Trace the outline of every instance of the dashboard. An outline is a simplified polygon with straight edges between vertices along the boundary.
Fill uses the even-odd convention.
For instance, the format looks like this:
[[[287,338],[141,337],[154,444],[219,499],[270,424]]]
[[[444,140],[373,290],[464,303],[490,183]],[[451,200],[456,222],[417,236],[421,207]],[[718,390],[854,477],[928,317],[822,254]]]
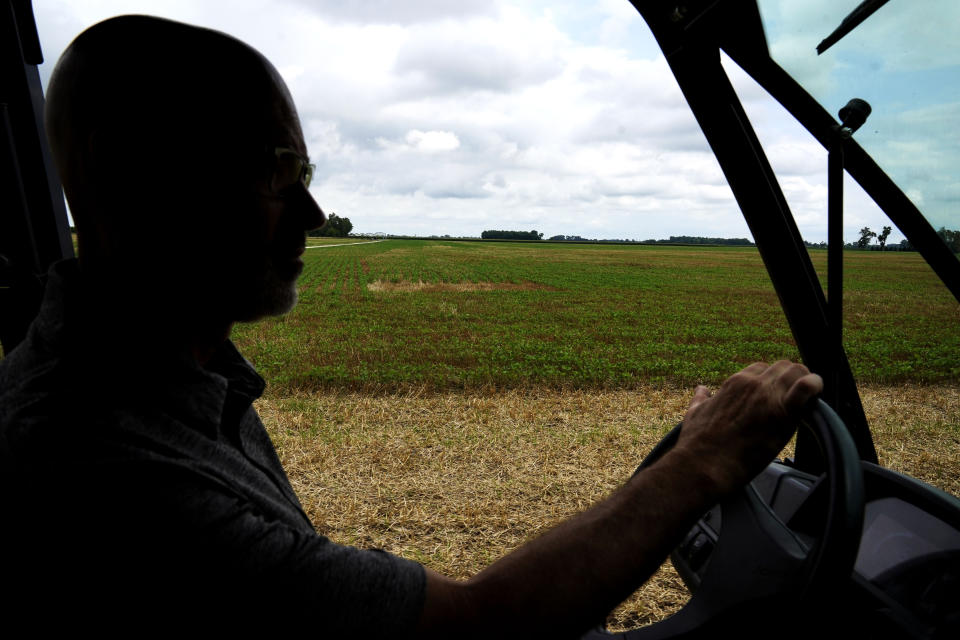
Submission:
[[[876,465],[863,462],[865,509],[859,548],[843,606],[850,627],[880,633],[880,637],[938,638],[960,638],[960,500],[924,483]],[[808,553],[814,548],[821,530],[826,507],[819,477],[794,469],[789,463],[774,462],[751,483],[753,491],[794,535],[798,545]],[[723,508],[718,505],[705,514],[688,533],[672,555],[673,565],[694,594],[710,568],[710,562],[723,530]],[[742,544],[758,545],[761,541],[751,540]]]

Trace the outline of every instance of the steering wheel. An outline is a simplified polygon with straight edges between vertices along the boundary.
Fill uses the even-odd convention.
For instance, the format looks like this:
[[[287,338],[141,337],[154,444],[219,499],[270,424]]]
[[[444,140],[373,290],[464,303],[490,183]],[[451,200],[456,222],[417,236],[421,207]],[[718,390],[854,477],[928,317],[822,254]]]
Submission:
[[[819,499],[826,505],[826,516],[820,528],[822,532],[812,545],[788,527],[758,493],[755,480],[725,500],[697,523],[685,539],[687,544],[703,535],[700,553],[708,546],[699,585],[691,588],[693,594],[687,605],[675,615],[661,622],[615,635],[599,629],[582,636],[584,640],[618,638],[637,640],[695,636],[729,628],[741,637],[755,623],[763,626],[764,635],[780,633],[784,625],[797,625],[797,615],[817,611],[820,605],[830,602],[836,588],[845,584],[853,568],[861,538],[864,507],[863,477],[858,452],[844,424],[830,407],[818,398],[801,421],[801,427],[811,432],[821,452],[826,471],[806,494],[797,512]],[[640,473],[673,447],[680,435],[682,422],[663,438],[643,461],[635,473]],[[718,514],[722,519],[715,545],[705,534],[704,526],[715,528]]]

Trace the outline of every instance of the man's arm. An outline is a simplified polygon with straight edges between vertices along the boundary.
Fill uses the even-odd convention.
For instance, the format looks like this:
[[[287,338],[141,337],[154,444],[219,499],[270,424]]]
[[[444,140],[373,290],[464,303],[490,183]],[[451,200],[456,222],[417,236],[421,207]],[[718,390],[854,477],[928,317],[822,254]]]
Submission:
[[[602,502],[501,559],[468,581],[458,582],[428,570],[425,604],[419,631],[427,637],[505,637],[522,636],[574,637],[594,626],[653,573],[692,524],[712,505],[753,478],[783,448],[795,429],[799,410],[822,389],[822,380],[801,365],[780,361],[770,366],[757,362],[727,380],[712,398],[705,387],[698,387],[685,419],[677,446]]]

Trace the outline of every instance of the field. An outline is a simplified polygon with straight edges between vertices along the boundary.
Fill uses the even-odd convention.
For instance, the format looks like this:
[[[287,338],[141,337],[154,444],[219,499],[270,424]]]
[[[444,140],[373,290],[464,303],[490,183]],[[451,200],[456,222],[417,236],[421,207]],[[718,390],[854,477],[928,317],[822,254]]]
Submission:
[[[233,338],[268,380],[268,392],[258,406],[298,492],[317,529],[337,541],[401,553],[451,576],[466,577],[563,518],[593,503],[624,480],[653,444],[682,417],[693,383],[715,384],[750,361],[797,357],[796,348],[756,249],[403,241],[308,249],[299,307],[286,317],[238,327]],[[960,495],[960,308],[916,254],[846,253],[846,342],[883,463]],[[658,620],[679,608],[687,596],[668,565],[614,614],[614,628]],[[825,252],[813,252],[812,260],[825,281]]]
[[[714,248],[405,241],[392,241],[308,250],[299,307],[289,316],[240,329],[236,340],[277,391],[517,388],[530,386],[558,388],[625,388],[653,382],[687,386],[698,382],[715,384],[751,361],[799,357],[795,345],[757,251],[751,248]],[[858,380],[877,382],[940,382],[960,379],[960,337],[957,304],[916,254],[848,252],[846,263],[846,343]],[[825,251],[812,254],[825,281]]]

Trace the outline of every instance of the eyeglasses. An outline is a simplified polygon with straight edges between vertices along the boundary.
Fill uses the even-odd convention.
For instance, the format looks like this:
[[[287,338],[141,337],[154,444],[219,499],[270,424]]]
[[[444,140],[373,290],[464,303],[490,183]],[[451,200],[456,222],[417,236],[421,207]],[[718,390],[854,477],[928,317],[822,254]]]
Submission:
[[[282,147],[277,147],[273,150],[276,161],[270,185],[272,193],[280,196],[284,190],[294,185],[299,181],[308,188],[311,182],[315,166],[293,149]]]

